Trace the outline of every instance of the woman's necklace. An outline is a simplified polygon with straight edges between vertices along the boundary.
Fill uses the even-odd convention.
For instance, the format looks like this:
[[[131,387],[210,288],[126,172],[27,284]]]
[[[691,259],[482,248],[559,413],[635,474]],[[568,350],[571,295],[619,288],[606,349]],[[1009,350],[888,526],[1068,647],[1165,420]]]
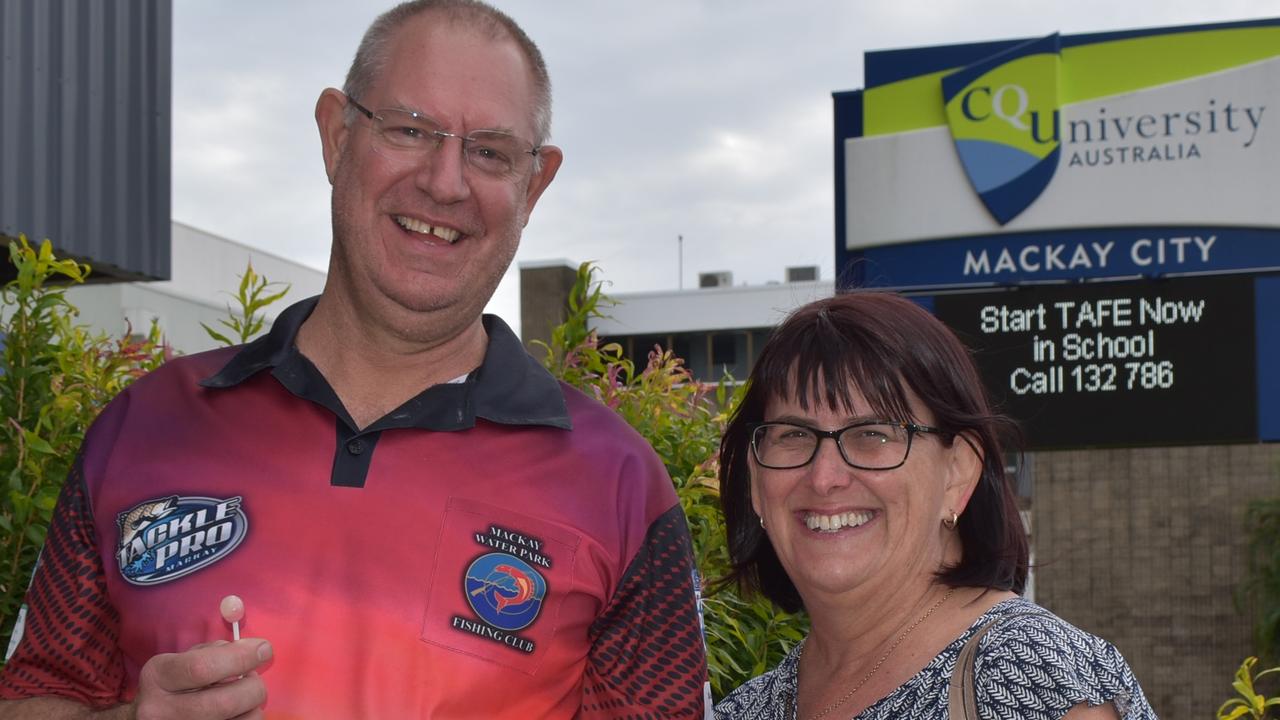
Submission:
[[[954,594],[956,588],[952,587],[944,596],[919,618],[902,632],[884,654],[851,690],[835,702],[827,706],[809,718],[809,720],[819,720],[839,707],[854,696],[875,674],[911,632],[928,618]]]

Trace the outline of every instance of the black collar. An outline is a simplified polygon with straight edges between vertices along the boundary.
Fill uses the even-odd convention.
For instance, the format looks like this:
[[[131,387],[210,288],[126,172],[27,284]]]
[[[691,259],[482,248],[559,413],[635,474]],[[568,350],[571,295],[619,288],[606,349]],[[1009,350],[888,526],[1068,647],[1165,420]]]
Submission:
[[[570,430],[571,424],[562,390],[557,380],[527,353],[517,337],[499,317],[485,314],[482,319],[489,341],[482,364],[468,375],[464,383],[433,385],[360,432],[409,427],[436,430],[459,430],[474,427],[476,418],[509,425],[541,425]],[[269,333],[243,346],[217,373],[200,381],[201,386],[213,389],[233,388],[264,369],[271,369],[273,376],[293,394],[328,408],[355,430],[355,425],[325,378],[294,344],[299,329],[314,308],[319,297],[312,297],[290,306],[279,315]]]

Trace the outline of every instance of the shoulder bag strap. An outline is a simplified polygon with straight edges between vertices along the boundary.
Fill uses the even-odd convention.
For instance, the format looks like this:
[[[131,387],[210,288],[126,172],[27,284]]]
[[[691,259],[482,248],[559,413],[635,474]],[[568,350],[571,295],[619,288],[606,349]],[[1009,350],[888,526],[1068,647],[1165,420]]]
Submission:
[[[981,638],[994,626],[1013,617],[1026,616],[1046,616],[1046,613],[1034,611],[1023,611],[1003,615],[984,624],[966,642],[958,656],[951,676],[948,697],[948,711],[950,720],[980,720],[976,707],[975,670],[975,660]]]

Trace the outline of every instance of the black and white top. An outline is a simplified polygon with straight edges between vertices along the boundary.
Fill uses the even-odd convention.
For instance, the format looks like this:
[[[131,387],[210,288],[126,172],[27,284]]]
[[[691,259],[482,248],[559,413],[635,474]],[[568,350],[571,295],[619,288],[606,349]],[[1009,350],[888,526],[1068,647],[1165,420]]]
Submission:
[[[987,622],[1008,615],[1008,620],[996,623],[979,641],[975,664],[976,705],[982,720],[1057,720],[1078,704],[1112,703],[1123,720],[1157,720],[1127,662],[1112,644],[1079,629],[1022,598],[1013,598],[993,606],[913,677],[856,716],[856,720],[886,720],[904,718],[919,720],[948,720],[948,694],[953,667],[967,639]],[[716,720],[793,720],[796,716],[797,672],[803,641],[774,669],[745,683],[714,707]],[[829,720],[846,720],[837,711]]]

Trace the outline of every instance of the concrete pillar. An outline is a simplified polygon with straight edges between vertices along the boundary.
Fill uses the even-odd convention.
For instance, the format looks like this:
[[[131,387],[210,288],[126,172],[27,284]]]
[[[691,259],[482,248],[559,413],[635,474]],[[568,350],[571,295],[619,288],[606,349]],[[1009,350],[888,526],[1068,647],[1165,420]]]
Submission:
[[[564,322],[567,315],[568,301],[577,273],[577,265],[562,260],[523,262],[519,264],[520,279],[521,339],[527,349],[541,359],[543,352],[532,344],[533,340],[548,341],[553,329]]]

